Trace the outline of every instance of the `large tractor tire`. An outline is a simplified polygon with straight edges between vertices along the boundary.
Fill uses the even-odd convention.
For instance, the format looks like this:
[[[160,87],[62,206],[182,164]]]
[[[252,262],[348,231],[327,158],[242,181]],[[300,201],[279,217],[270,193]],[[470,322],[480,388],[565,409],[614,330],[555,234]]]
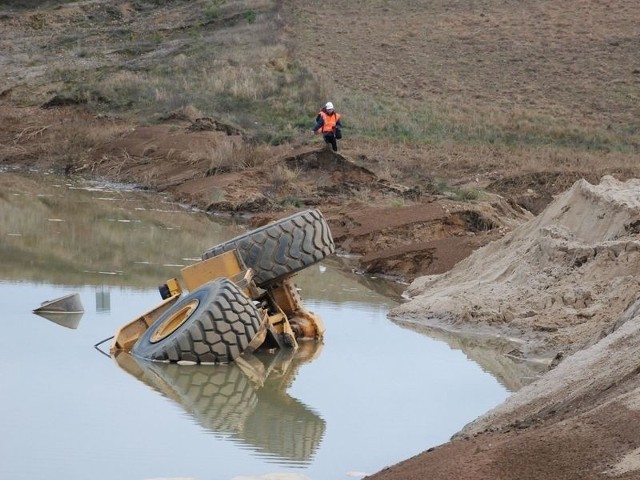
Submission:
[[[203,260],[222,254],[233,249],[237,249],[246,266],[254,271],[254,281],[256,285],[263,288],[289,275],[318,262],[335,251],[335,246],[329,227],[319,210],[307,210],[290,216],[237,237],[207,250],[202,256]]]
[[[132,355],[156,361],[210,363],[230,363],[244,351],[256,334],[261,323],[261,318],[257,309],[235,284],[227,279],[223,278],[214,280],[200,287],[181,299],[154,322],[138,340],[132,349]]]

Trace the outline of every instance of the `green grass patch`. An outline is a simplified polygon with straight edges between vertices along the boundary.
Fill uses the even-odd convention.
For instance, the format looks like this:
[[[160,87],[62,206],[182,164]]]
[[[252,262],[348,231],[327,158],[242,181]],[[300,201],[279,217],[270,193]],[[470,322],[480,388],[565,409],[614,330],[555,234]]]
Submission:
[[[353,137],[357,136],[365,138],[383,138],[396,142],[437,143],[448,141],[453,141],[465,144],[474,144],[535,147],[548,146],[566,147],[579,150],[592,151],[633,153],[639,151],[640,140],[639,127],[635,125],[614,129],[609,128],[591,129],[581,128],[550,117],[537,117],[515,118],[509,122],[502,124],[487,116],[478,115],[468,116],[457,122],[452,119],[449,112],[440,111],[437,107],[426,104],[418,106],[406,105],[396,99],[375,98],[350,92],[342,95],[337,100],[349,129],[349,134]]]

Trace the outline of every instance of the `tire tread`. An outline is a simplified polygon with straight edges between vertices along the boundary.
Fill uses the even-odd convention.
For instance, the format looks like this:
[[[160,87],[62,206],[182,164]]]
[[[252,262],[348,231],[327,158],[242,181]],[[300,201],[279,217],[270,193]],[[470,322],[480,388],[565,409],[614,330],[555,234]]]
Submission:
[[[132,353],[137,356],[157,361],[192,361],[198,363],[229,363],[239,356],[256,334],[261,322],[259,313],[254,305],[238,288],[234,283],[227,279],[217,279],[201,287],[180,301],[154,322],[133,347]],[[192,294],[208,298],[208,303],[199,306],[189,319],[174,332],[158,342],[152,344],[150,339],[154,331],[161,326],[165,318],[190,299]]]
[[[318,262],[335,251],[335,244],[332,238],[329,226],[319,210],[307,210],[293,215],[245,234],[213,247],[203,253],[202,258],[207,259],[234,249],[238,250],[247,267],[252,268],[255,274],[254,281],[260,287],[264,287],[286,276]]]

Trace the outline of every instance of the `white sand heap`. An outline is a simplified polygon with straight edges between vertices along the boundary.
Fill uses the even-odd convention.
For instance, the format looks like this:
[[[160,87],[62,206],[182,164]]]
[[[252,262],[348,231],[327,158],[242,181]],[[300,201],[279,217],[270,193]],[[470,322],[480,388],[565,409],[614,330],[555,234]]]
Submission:
[[[394,309],[390,316],[455,329],[466,329],[468,325],[485,326],[503,335],[524,339],[521,355],[529,358],[539,356],[550,359],[560,352],[566,355],[593,343],[612,332],[619,317],[635,300],[640,290],[640,180],[635,179],[623,182],[606,175],[597,186],[581,180],[550,204],[539,216],[520,226],[504,237],[478,250],[444,274],[422,277],[414,281],[408,290],[411,301]]]

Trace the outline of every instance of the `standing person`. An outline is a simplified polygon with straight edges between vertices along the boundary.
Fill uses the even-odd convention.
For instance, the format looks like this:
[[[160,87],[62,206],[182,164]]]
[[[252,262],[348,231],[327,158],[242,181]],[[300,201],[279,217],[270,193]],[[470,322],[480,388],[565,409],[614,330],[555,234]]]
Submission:
[[[342,138],[341,129],[342,126],[340,114],[335,111],[332,102],[327,102],[318,114],[316,118],[316,123],[313,129],[314,133],[318,132],[322,133],[325,143],[331,144],[333,151],[337,151],[337,140]]]

